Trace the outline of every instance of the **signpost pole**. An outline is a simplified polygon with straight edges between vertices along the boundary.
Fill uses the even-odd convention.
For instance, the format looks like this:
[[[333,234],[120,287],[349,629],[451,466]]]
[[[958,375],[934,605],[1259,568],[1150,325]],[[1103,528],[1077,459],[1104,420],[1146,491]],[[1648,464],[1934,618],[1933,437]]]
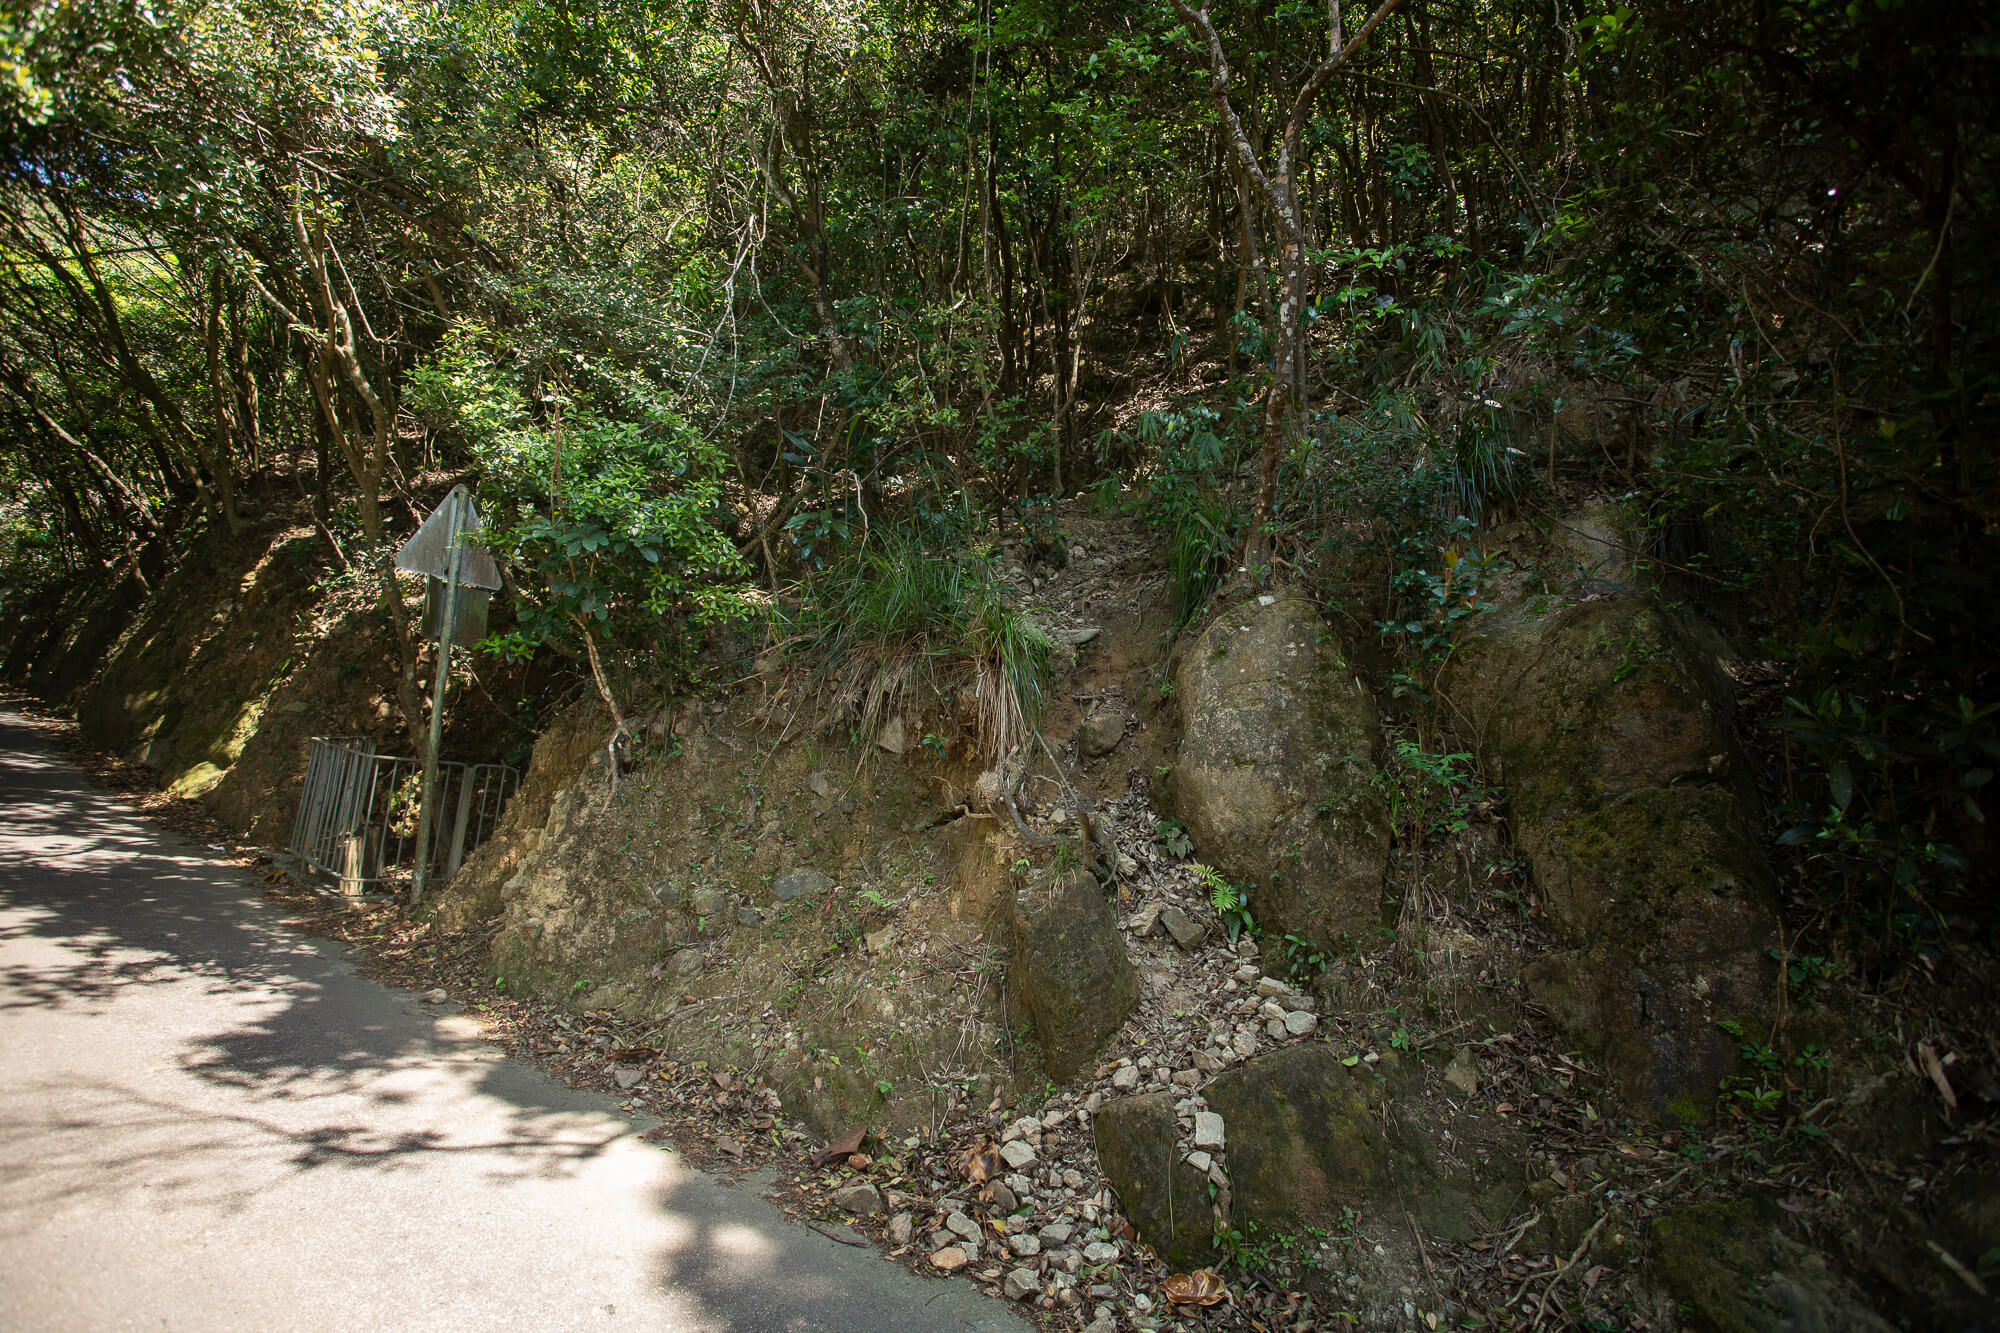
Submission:
[[[425,751],[411,896],[412,906],[420,902],[426,889],[436,803],[436,785],[444,706],[448,683],[453,633],[455,626],[464,549],[462,545],[465,492],[463,487],[455,487],[448,499],[450,546],[438,635],[438,656],[430,714],[428,743]]]

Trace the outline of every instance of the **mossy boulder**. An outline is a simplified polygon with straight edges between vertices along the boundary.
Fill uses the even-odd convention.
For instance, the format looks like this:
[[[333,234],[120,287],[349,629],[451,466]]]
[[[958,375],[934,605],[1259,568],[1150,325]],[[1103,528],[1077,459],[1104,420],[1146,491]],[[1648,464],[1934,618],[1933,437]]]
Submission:
[[[1487,618],[1459,645],[1440,674],[1439,689],[1464,736],[1478,746],[1483,760],[1506,785],[1523,844],[1532,854],[1544,829],[1633,791],[1683,781],[1720,782],[1746,800],[1750,794],[1737,785],[1738,760],[1731,734],[1732,701],[1729,680],[1691,632],[1643,597],[1604,598],[1568,603],[1558,596],[1534,594]]]
[[[1535,863],[1550,921],[1577,948],[1535,961],[1524,975],[1532,994],[1567,1028],[1605,1061],[1615,1082],[1630,1095],[1674,1120],[1702,1121],[1711,1114],[1716,1083],[1734,1064],[1736,1042],[1717,1026],[1731,1018],[1752,1026],[1775,1002],[1776,975],[1767,953],[1777,943],[1775,887],[1734,796],[1718,787],[1641,788],[1597,810],[1568,819],[1546,831]]]
[[[1258,1057],[1214,1079],[1203,1090],[1209,1108],[1223,1116],[1227,1137],[1227,1161],[1235,1217],[1271,1231],[1339,1223],[1344,1206],[1362,1207],[1391,1201],[1407,1205],[1413,1195],[1433,1184],[1429,1158],[1422,1136],[1410,1132],[1389,1106],[1403,1074],[1394,1060],[1347,1066],[1326,1047],[1300,1044]]]
[[[1884,1333],[1893,1327],[1870,1309],[1854,1286],[1829,1268],[1823,1255],[1785,1236],[1777,1208],[1759,1198],[1697,1204],[1655,1218],[1651,1228],[1651,1255],[1655,1267],[1682,1308],[1685,1326],[1715,1333]]]
[[[1172,1094],[1155,1093],[1105,1103],[1093,1121],[1098,1161],[1138,1235],[1170,1264],[1181,1269],[1205,1265],[1218,1258],[1213,1243],[1218,1210],[1209,1178],[1183,1159],[1177,1143],[1178,1127]]]
[[[1632,1107],[1662,1120],[1701,1121],[1712,1115],[1717,1082],[1729,1069],[1735,1045],[1716,1026],[1723,1018],[1758,1027],[1775,1003],[1775,970],[1767,955],[1777,938],[1776,889],[1750,826],[1756,799],[1732,738],[1733,696],[1709,636],[1640,595],[1604,595],[1589,578],[1584,601],[1525,589],[1507,607],[1486,617],[1455,651],[1438,680],[1450,716],[1509,794],[1515,840],[1532,866],[1550,921],[1573,949],[1535,962],[1525,973],[1532,992],[1608,1069]]]
[[[1079,870],[1055,878],[1033,877],[1015,893],[1012,918],[1012,984],[1033,1021],[1048,1075],[1065,1082],[1082,1072],[1139,1004],[1139,986],[1108,899],[1090,873]]]
[[[1331,944],[1367,934],[1380,923],[1390,827],[1375,781],[1379,726],[1375,706],[1312,603],[1300,595],[1249,598],[1223,607],[1180,658],[1175,673],[1176,697],[1185,726],[1165,792],[1168,807],[1189,829],[1201,858],[1233,881],[1252,883],[1251,907],[1262,928]]]

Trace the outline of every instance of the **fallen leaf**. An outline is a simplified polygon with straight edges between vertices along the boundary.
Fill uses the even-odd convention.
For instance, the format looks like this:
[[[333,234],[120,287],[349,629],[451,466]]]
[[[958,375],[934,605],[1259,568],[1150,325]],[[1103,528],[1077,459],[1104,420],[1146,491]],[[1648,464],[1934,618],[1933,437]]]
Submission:
[[[852,1169],[858,1171],[866,1170],[873,1165],[872,1157],[864,1153],[856,1152],[850,1154],[847,1159],[847,1166]]]
[[[1958,1104],[1955,1093],[1944,1071],[1943,1065],[1929,1041],[1925,1040],[1918,1043],[1918,1052],[1923,1070],[1939,1092],[1949,1112],[1956,1112]]]
[[[731,1138],[723,1137],[716,1140],[716,1146],[722,1153],[735,1157],[742,1157],[744,1152],[743,1146]]]
[[[961,1172],[974,1184],[981,1184],[1002,1173],[1003,1163],[996,1146],[991,1141],[969,1147],[960,1156],[958,1165]]]
[[[809,1160],[812,1167],[817,1168],[844,1158],[859,1150],[869,1131],[866,1125],[849,1130],[838,1136],[823,1148],[815,1152]]]
[[[1217,1274],[1208,1270],[1197,1270],[1191,1273],[1169,1275],[1162,1284],[1162,1291],[1171,1303],[1212,1306],[1222,1301],[1228,1295],[1225,1281]]]
[[[1507,1114],[1513,1112],[1516,1108],[1510,1103],[1503,1102],[1497,1105],[1494,1109],[1497,1114]]]

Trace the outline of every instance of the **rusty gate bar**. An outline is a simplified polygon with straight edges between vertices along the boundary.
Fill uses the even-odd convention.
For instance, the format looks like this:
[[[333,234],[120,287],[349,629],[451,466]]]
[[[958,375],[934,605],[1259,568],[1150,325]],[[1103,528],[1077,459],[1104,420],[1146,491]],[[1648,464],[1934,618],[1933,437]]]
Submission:
[[[378,755],[371,740],[348,737],[314,737],[310,744],[299,809],[290,844],[293,853],[313,868],[337,881],[343,893],[353,895],[379,889],[387,882],[404,882],[412,876],[421,806],[416,797],[422,763],[414,758]],[[443,880],[456,873],[466,855],[489,837],[520,779],[517,770],[500,764],[465,764],[446,761],[439,765],[439,795],[432,816],[429,842],[432,878]]]

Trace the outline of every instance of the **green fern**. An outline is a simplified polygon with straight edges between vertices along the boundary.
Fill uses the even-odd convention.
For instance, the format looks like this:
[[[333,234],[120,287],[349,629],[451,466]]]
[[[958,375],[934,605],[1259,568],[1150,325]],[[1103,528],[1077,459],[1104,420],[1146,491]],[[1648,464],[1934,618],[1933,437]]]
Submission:
[[[1209,894],[1212,906],[1220,919],[1230,940],[1234,941],[1245,931],[1253,928],[1254,924],[1245,896],[1244,888],[1231,883],[1213,868],[1196,861],[1189,866]]]

